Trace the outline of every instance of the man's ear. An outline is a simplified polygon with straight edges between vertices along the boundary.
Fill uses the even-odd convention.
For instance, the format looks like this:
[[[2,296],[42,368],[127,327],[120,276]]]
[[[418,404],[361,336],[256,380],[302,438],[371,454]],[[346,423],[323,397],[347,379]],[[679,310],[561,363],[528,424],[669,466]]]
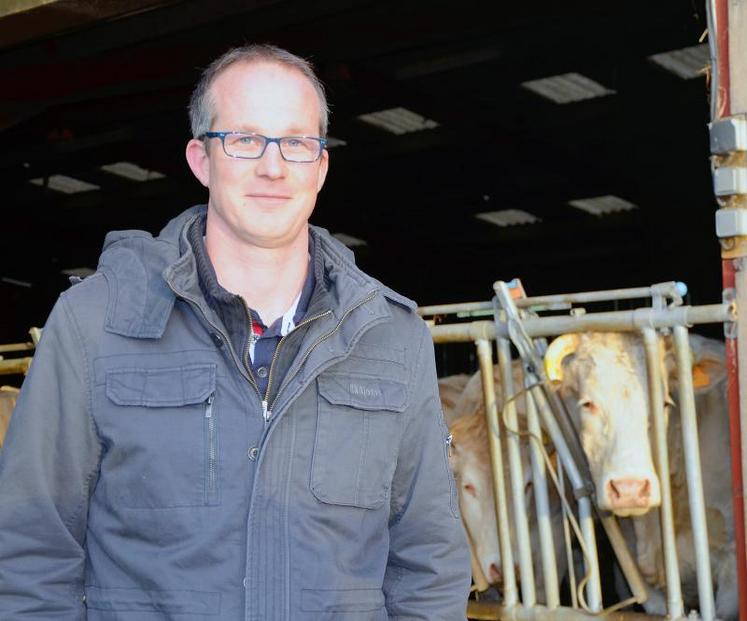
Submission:
[[[325,148],[322,152],[318,174],[317,192],[321,191],[327,175],[329,163],[329,152]]]
[[[188,164],[193,173],[203,186],[209,187],[209,156],[207,152],[205,142],[193,138],[187,144],[185,153]]]

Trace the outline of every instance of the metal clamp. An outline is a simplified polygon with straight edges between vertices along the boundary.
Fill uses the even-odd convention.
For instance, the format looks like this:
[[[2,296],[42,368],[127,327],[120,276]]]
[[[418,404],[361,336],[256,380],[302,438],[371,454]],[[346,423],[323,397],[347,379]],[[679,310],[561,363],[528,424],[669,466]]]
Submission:
[[[723,118],[710,124],[709,128],[710,138],[710,148],[712,154],[723,155],[736,151],[743,151],[747,150],[747,121],[743,114],[731,117]]]

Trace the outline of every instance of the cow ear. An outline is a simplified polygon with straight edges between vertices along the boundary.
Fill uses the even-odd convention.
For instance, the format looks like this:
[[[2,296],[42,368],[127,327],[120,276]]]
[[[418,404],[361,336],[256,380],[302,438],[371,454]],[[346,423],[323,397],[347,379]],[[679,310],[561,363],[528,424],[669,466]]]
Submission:
[[[697,360],[693,366],[693,383],[696,393],[706,391],[723,380],[726,375],[726,366],[724,358],[711,355],[706,355]]]
[[[727,371],[724,346],[722,342],[691,334],[689,340],[691,352],[693,385],[696,394],[708,391],[715,385],[724,380]],[[672,375],[676,374],[676,368],[674,364],[674,356],[668,352],[668,358],[672,358]]]

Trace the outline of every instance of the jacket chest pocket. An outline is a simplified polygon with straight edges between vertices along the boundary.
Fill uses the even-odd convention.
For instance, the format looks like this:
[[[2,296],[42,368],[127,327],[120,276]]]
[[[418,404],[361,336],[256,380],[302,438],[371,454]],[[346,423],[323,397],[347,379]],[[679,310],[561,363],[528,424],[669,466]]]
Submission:
[[[102,462],[102,480],[111,501],[122,506],[134,508],[167,508],[219,504],[220,497],[218,411],[216,404],[216,364],[191,364],[178,367],[144,369],[140,368],[111,369],[106,373],[105,390],[108,406],[104,432],[109,436],[109,448]]]
[[[361,375],[327,373],[318,378],[319,407],[311,475],[311,492],[323,503],[374,509],[382,506],[388,495],[395,467],[401,437],[402,421],[407,398],[407,386],[404,382]]]

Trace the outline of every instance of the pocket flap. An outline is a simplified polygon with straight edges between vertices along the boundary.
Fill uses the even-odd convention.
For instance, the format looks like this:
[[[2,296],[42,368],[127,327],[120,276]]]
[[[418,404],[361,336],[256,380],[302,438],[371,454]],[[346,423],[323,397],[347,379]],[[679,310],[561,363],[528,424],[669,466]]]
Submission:
[[[87,608],[95,610],[110,611],[134,612],[169,614],[186,614],[217,615],[220,611],[220,593],[185,590],[170,590],[148,591],[138,589],[120,588],[103,588],[92,586],[85,586]]]
[[[112,369],[106,372],[106,395],[114,403],[127,406],[170,407],[200,403],[206,400],[216,387],[216,363],[206,363],[164,368],[128,368]]]
[[[404,382],[388,379],[359,375],[326,373],[320,376],[318,380],[318,386],[320,395],[329,402],[336,405],[344,405],[363,410],[386,410],[401,412],[405,409],[407,398],[407,386]]]

